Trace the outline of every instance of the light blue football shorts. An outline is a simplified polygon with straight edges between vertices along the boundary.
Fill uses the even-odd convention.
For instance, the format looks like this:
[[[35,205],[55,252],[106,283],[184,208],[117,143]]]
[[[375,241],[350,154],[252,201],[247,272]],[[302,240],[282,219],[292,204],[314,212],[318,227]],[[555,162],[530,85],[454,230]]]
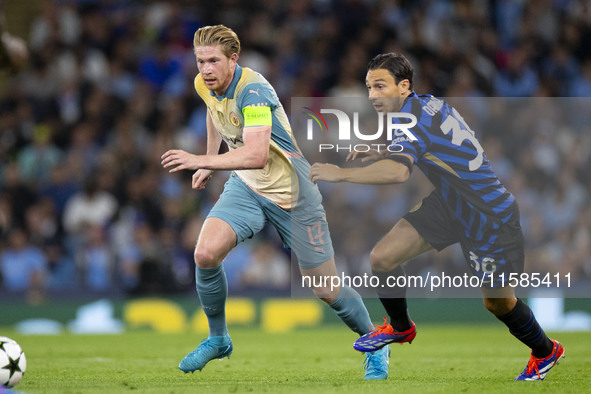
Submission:
[[[318,198],[307,199],[302,201],[309,201],[298,205],[295,213],[281,208],[270,200],[256,193],[232,172],[219,199],[209,213],[208,217],[216,217],[228,223],[237,235],[237,244],[261,231],[268,220],[276,228],[286,248],[291,248],[298,260],[299,266],[304,269],[315,268],[334,257],[334,252],[324,209],[321,203],[321,197],[317,188],[312,189],[318,194]]]

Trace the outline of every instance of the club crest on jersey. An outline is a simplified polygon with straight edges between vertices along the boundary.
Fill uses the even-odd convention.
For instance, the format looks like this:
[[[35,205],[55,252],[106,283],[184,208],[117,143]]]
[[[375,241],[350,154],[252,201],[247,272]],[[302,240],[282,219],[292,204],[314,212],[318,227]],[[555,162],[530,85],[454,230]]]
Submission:
[[[230,121],[230,122],[233,126],[238,127],[240,126],[240,120],[238,116],[235,112],[231,112],[229,117]]]

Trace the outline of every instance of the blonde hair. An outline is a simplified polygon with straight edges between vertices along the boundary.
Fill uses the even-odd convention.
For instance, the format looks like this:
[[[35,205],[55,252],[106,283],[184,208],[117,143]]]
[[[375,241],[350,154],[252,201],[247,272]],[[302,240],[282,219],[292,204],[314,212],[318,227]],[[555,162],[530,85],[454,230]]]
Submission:
[[[206,26],[199,29],[195,32],[194,39],[194,47],[196,48],[200,46],[215,46],[219,45],[223,54],[229,58],[233,53],[240,54],[240,40],[233,30],[223,25],[215,25],[213,26]]]

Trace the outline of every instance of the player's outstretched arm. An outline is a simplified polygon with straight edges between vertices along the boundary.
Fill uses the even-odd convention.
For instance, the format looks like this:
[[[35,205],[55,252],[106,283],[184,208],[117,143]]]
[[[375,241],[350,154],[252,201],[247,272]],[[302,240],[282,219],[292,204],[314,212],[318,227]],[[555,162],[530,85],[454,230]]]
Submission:
[[[364,167],[350,168],[342,168],[332,164],[326,164],[316,163],[311,167],[310,178],[315,184],[317,181],[340,182],[344,182],[379,185],[380,184],[391,184],[402,183],[406,181],[410,174],[409,168],[402,164],[391,160],[383,159]]]
[[[260,169],[265,167],[269,153],[271,137],[271,126],[252,126],[243,128],[243,135],[244,145],[236,149],[227,152],[221,155],[213,157],[208,157],[202,168],[235,170],[248,169]]]
[[[196,161],[198,156],[194,155],[182,150],[169,150],[161,156],[162,164],[164,168],[174,167],[168,171],[173,172],[186,169],[196,169],[197,171],[192,178],[192,188],[197,189],[204,189],[207,183],[211,178],[213,170],[207,169],[199,169],[197,166],[198,162]],[[215,128],[208,110],[206,119],[207,141],[207,155],[214,155],[218,154],[221,143],[221,137]]]
[[[258,169],[264,167],[268,158],[271,132],[271,126],[244,127],[243,135],[244,145],[221,155],[194,155],[182,150],[169,150],[163,155],[161,164],[165,168],[169,168],[169,172],[171,173],[186,169],[191,170],[205,169],[212,170],[227,170]]]

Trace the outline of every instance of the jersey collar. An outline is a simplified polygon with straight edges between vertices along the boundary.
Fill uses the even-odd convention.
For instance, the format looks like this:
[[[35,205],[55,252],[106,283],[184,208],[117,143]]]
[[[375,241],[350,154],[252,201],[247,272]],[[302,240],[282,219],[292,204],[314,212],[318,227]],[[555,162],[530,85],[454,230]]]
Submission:
[[[418,96],[413,90],[405,99],[401,107],[401,111],[407,104],[408,103],[412,102],[412,99],[418,97]]]
[[[227,98],[232,99],[234,96],[237,84],[241,77],[242,73],[242,69],[237,63],[236,66],[233,78],[229,86],[224,94],[220,96],[216,95],[214,91],[210,89],[210,95],[215,97],[219,100],[217,101],[221,101],[225,98]]]

